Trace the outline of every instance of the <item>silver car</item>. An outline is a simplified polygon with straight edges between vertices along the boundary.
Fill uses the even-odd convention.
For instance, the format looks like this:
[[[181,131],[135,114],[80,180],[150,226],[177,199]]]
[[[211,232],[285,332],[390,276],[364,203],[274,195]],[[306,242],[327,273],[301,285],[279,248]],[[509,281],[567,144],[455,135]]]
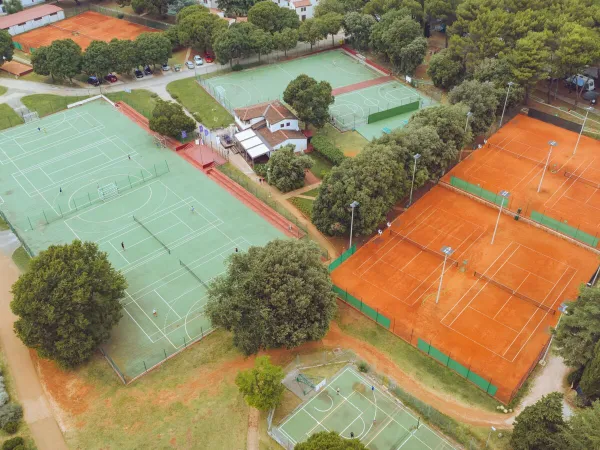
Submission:
[[[191,61],[186,61],[185,64],[188,69],[194,69],[195,67],[194,63]]]
[[[195,55],[194,57],[194,61],[197,67],[203,65],[203,61],[201,57],[199,55]]]

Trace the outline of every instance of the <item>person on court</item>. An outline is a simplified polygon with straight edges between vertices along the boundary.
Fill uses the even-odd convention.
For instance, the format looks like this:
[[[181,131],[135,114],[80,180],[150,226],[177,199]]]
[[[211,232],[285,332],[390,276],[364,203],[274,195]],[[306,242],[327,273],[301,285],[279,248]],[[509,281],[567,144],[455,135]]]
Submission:
[[[156,317],[157,317],[157,310],[155,309],[153,309],[153,316]]]
[[[60,193],[64,192],[62,191],[62,187],[59,187],[59,193]]]
[[[337,395],[341,394],[340,393],[340,388],[339,387],[335,389],[337,390],[336,391]]]
[[[123,250],[124,252],[125,250],[124,242],[121,242],[121,246]]]
[[[350,432],[350,436],[353,440],[354,436],[354,433],[352,432]]]
[[[192,205],[190,209],[193,214],[195,211],[195,207]]]

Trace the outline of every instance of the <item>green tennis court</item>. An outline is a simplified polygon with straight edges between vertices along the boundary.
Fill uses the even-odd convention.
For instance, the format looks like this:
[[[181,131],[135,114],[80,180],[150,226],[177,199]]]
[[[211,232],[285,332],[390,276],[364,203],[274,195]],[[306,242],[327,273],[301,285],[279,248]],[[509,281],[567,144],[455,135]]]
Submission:
[[[280,99],[289,82],[301,74],[305,74],[319,81],[328,81],[334,89],[384,76],[341,50],[331,50],[292,60],[287,62],[273,64],[231,73],[227,75],[204,79],[200,78],[201,84],[230,111],[234,108],[244,107],[263,102]]]
[[[107,253],[111,263],[125,275],[129,285],[123,300],[123,317],[104,348],[127,378],[133,378],[210,332],[211,326],[203,310],[206,299],[206,283],[225,271],[225,260],[232,252],[245,250],[252,245],[262,245],[283,235],[267,222],[170,150],[156,146],[151,136],[102,99],[0,133],[0,208],[33,252],[37,253],[52,244],[68,243],[75,239],[94,241]]]
[[[450,450],[454,448],[451,444],[422,423],[407,410],[400,402],[378,388],[373,388],[370,382],[359,374],[352,368],[346,367],[330,380],[322,390],[290,415],[279,425],[278,430],[291,446],[306,440],[312,434],[323,431],[335,431],[345,438],[350,439],[352,435],[360,440],[367,447],[374,450],[388,450],[397,449],[426,450],[430,449],[443,450]]]

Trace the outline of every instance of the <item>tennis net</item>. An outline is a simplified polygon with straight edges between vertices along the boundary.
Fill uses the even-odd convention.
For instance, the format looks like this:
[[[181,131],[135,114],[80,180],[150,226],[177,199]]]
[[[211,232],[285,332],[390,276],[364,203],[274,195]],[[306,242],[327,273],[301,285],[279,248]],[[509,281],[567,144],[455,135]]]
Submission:
[[[182,266],[194,277],[207,289],[208,289],[208,287],[199,276],[195,275],[197,274],[191,270],[183,261],[179,260],[181,266]]]
[[[557,311],[532,299],[512,289],[507,286],[480,273],[475,271],[474,274],[475,276],[488,282],[504,290],[514,296],[520,299],[528,302],[541,309],[550,313],[554,315]]]
[[[404,241],[408,242],[424,251],[439,257],[443,259],[446,258],[444,254],[431,249],[424,246],[409,238],[394,231],[390,230],[391,235],[395,236]],[[452,264],[450,265],[458,266],[458,261],[454,260],[450,258],[447,258],[447,263]]]
[[[536,160],[536,159],[531,158],[522,154],[519,154],[502,147],[495,144],[488,143],[489,146],[511,154],[517,158],[520,159],[525,159],[530,161],[538,165],[545,165],[545,162]]]
[[[134,216],[132,216],[134,221],[138,223],[140,225],[157,241],[166,249],[169,254],[171,253],[170,249],[153,233],[140,221]]]
[[[591,181],[591,180],[586,179],[571,172],[565,171],[564,174],[566,178],[573,179],[581,183],[583,183],[593,187],[597,189],[600,189],[600,183]]]

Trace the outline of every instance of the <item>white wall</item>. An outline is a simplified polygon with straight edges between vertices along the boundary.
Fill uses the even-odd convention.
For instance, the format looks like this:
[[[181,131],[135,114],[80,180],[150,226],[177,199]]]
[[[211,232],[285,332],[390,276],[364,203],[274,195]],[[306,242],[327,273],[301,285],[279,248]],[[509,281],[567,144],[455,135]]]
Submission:
[[[35,29],[57,21],[64,20],[65,16],[63,11],[60,11],[55,14],[49,15],[44,16],[38,20],[28,20],[25,24],[15,25],[9,28],[9,33],[13,36]]]
[[[198,2],[199,4],[208,8],[220,9],[219,8],[217,0],[198,0]]]
[[[300,11],[304,8],[295,8],[297,14],[300,20],[302,21],[302,17],[306,15],[305,20],[308,19],[313,18],[314,14],[314,6],[312,5],[310,6],[304,7],[306,11]]]
[[[234,116],[234,119],[236,123],[241,131],[245,130],[249,128],[253,125],[263,120],[265,119],[262,117],[254,118],[247,122],[245,122],[241,120],[236,116]]]
[[[286,119],[281,121],[271,124],[267,122],[268,127],[271,132],[275,132],[281,130],[293,130],[298,131],[299,129],[298,119]],[[289,127],[285,124],[290,123]],[[284,124],[284,127],[281,127],[281,124]]]
[[[307,150],[307,139],[288,139],[282,143],[277,145],[272,148],[276,150],[287,145],[293,145],[295,146],[295,150],[294,150],[296,153]]]

